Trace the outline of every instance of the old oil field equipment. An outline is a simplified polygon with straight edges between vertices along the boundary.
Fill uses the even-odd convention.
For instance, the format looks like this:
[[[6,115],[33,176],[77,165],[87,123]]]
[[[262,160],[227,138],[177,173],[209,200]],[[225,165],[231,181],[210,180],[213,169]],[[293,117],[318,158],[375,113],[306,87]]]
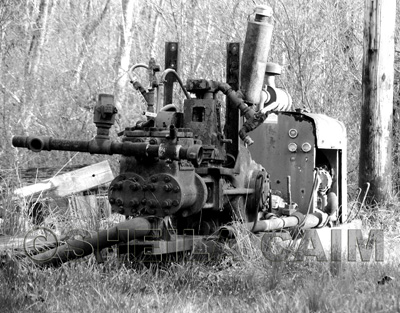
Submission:
[[[227,44],[227,83],[201,79],[189,79],[185,86],[177,73],[177,43],[166,43],[166,70],[158,74],[159,68],[153,58],[148,64],[137,64],[131,67],[130,74],[134,88],[141,92],[147,103],[147,121],[125,128],[119,141],[110,140],[109,133],[117,112],[112,95],[100,94],[94,112],[94,121],[98,132],[92,141],[80,141],[29,136],[15,136],[12,140],[13,146],[27,148],[35,152],[55,150],[77,151],[98,154],[120,154],[120,173],[110,184],[108,198],[113,211],[127,216],[126,221],[83,240],[70,240],[68,244],[35,256],[35,261],[47,263],[62,262],[89,254],[115,244],[123,244],[134,256],[142,253],[160,255],[191,250],[197,241],[222,229],[228,237],[232,229],[226,225],[233,221],[241,221],[252,232],[276,230],[293,227],[310,228],[341,224],[346,218],[346,132],[342,123],[324,115],[291,110],[291,98],[286,91],[275,86],[274,77],[280,74],[280,65],[267,62],[273,27],[271,8],[260,5],[248,23],[242,58],[240,58],[240,43]],[[153,85],[147,90],[133,78],[132,72],[140,66],[148,70]],[[178,82],[186,98],[181,112],[172,102],[173,80]],[[226,104],[219,100],[218,92],[226,96]],[[224,114],[226,123],[223,129],[221,118]],[[164,101],[160,96],[163,89]]]

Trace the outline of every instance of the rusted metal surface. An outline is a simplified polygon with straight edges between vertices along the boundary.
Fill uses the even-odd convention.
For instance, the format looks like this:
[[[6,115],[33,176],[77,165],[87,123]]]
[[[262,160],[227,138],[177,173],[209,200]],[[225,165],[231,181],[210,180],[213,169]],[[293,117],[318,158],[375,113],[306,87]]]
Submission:
[[[259,127],[251,133],[252,139],[258,143],[249,147],[254,160],[265,167],[271,178],[270,182],[272,190],[279,191],[279,195],[287,201],[287,196],[288,192],[287,187],[287,176],[291,176],[292,195],[293,201],[297,203],[302,213],[307,213],[309,201],[312,193],[313,177],[313,172],[315,165],[315,149],[314,145],[315,139],[313,131],[313,125],[311,121],[296,119],[295,116],[287,114],[272,115]],[[312,149],[306,153],[301,150],[301,146],[307,142],[312,145]],[[297,129],[298,135],[294,138],[290,138],[288,133],[290,129]],[[289,143],[295,147],[293,153],[289,149]]]
[[[303,213],[312,212],[317,206],[317,198],[313,196],[314,168],[323,166],[328,168],[334,178],[331,189],[339,198],[339,206],[343,208],[339,215],[345,216],[347,203],[346,176],[346,134],[342,123],[323,115],[317,114],[290,112],[283,112],[276,114],[272,113],[261,126],[251,133],[252,138],[258,143],[249,148],[255,161],[264,166],[271,177],[271,189],[287,201],[288,188],[286,182],[287,176],[291,177],[291,194],[294,202],[298,204],[299,211]]]
[[[270,64],[267,69],[267,60],[272,31],[272,14],[267,6],[257,6],[254,19],[249,21],[241,64],[240,59],[240,44],[228,44],[227,83],[203,79],[190,79],[185,86],[176,70],[178,60],[176,43],[166,44],[166,68],[163,72],[152,57],[148,65],[139,64],[130,68],[147,67],[150,83],[148,91],[131,77],[134,87],[142,93],[147,102],[147,120],[125,128],[118,141],[109,139],[109,131],[114,122],[116,112],[112,95],[101,95],[95,109],[94,122],[97,128],[97,135],[93,140],[80,141],[39,137],[17,136],[13,138],[14,146],[27,148],[33,151],[59,150],[78,151],[96,154],[120,154],[120,173],[111,183],[108,196],[112,211],[134,219],[111,230],[112,238],[142,252],[149,246],[153,254],[166,254],[192,249],[198,240],[184,241],[188,228],[195,235],[207,236],[214,233],[222,226],[235,221],[242,221],[250,231],[268,231],[286,226],[314,227],[323,225],[344,212],[337,212],[337,208],[346,204],[345,176],[346,133],[341,123],[321,115],[296,112],[278,112],[290,109],[291,99],[287,92],[276,87],[271,76],[279,73],[278,67]],[[72,241],[84,255],[111,245],[104,232],[90,239],[84,244]],[[167,77],[176,78],[184,94],[182,111],[172,103],[172,81]],[[121,226],[140,233],[140,238],[115,238],[116,231],[122,230]],[[64,246],[56,255],[57,260],[68,260],[71,255]],[[145,231],[151,227],[160,231],[160,235],[152,233],[150,239],[142,237],[151,234]],[[220,99],[220,91],[226,96],[226,105]],[[162,100],[159,95],[164,87],[165,95]],[[40,255],[41,261],[50,256]],[[222,119],[225,114],[224,130]],[[264,82],[266,69],[268,73]]]
[[[239,110],[231,104],[229,99],[226,100],[226,109],[224,133],[226,138],[231,138],[231,143],[227,144],[226,147],[227,154],[232,156],[237,155],[239,148],[239,138],[237,134],[237,129],[239,129]],[[238,91],[240,87],[240,47],[240,43],[227,43],[227,54],[226,77],[226,82],[231,86],[234,91]]]
[[[172,69],[179,73],[178,65],[179,66],[179,42],[165,42],[165,69]],[[174,82],[176,81],[176,77],[170,74],[166,76],[164,86],[164,105],[167,105],[173,103],[173,90]]]
[[[243,52],[241,67],[241,89],[247,102],[253,104],[258,104],[260,101],[260,91],[263,84],[270,46],[273,28],[272,12],[263,11],[256,13],[254,17],[254,20],[252,16],[248,23]]]
[[[301,114],[310,118],[315,125],[316,143],[317,147],[321,149],[346,149],[347,145],[347,140],[346,129],[343,123],[337,120],[322,114],[306,113]]]

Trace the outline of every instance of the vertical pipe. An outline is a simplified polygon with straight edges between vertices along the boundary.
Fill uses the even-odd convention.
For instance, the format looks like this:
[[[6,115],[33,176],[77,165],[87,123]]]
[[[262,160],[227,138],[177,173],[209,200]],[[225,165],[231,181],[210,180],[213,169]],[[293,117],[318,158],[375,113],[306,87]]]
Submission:
[[[258,104],[259,102],[264,79],[273,28],[272,21],[272,10],[269,6],[261,5],[256,7],[256,13],[254,19],[248,21],[247,29],[243,52],[241,66],[241,89],[245,97],[246,102],[252,104]]]

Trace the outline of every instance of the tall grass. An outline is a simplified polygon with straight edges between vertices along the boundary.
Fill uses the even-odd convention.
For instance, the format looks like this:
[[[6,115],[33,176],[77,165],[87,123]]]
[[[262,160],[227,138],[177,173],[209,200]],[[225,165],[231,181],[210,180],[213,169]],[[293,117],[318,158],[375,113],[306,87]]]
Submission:
[[[224,260],[218,265],[190,262],[183,264],[175,263],[166,268],[152,266],[138,270],[121,265],[116,259],[102,265],[96,263],[90,258],[82,262],[72,262],[57,268],[38,268],[23,262],[10,262],[0,270],[0,308],[2,312],[38,311],[45,312],[104,312],[112,310],[120,312],[251,312],[395,312],[399,310],[397,292],[400,285],[397,265],[367,264],[347,265],[339,276],[331,276],[326,264],[312,262],[271,265],[260,262],[255,264],[245,262]],[[386,285],[378,285],[377,281],[389,271],[395,280]]]
[[[400,241],[399,231],[400,221],[396,203],[385,207],[378,206],[361,209],[358,215],[363,221],[364,229],[377,228],[385,230],[385,263],[343,263],[339,271],[333,273],[329,262],[319,262],[307,257],[304,262],[285,261],[273,263],[264,257],[261,247],[261,239],[240,227],[236,226],[236,240],[222,245],[219,250],[223,256],[207,262],[190,257],[163,265],[153,263],[146,266],[135,266],[115,257],[106,258],[105,263],[99,265],[93,256],[67,263],[57,268],[38,267],[26,258],[20,259],[10,252],[3,254],[0,266],[0,312],[164,312],[349,312],[400,312],[398,292],[400,286],[399,259],[398,252]],[[93,229],[107,227],[119,221],[118,216],[100,219],[100,215],[88,212],[86,224],[81,226]],[[64,227],[64,233],[75,226],[77,212],[64,211],[63,219],[59,218],[57,227]],[[12,224],[12,214],[15,210],[10,201],[6,208],[4,223]],[[395,279],[382,285],[377,283],[387,274]],[[24,234],[17,222],[12,234]],[[24,226],[29,222],[25,210],[17,213],[25,219]],[[286,251],[292,254],[294,248],[289,246]],[[55,214],[51,223],[55,223]]]

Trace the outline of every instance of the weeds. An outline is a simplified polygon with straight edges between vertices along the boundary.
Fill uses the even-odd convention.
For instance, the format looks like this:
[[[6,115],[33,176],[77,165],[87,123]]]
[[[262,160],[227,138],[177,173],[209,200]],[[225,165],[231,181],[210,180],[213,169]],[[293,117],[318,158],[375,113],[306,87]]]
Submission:
[[[104,251],[111,254],[103,264],[98,264],[93,256],[80,260],[72,261],[57,268],[39,268],[26,259],[17,259],[15,255],[9,254],[2,261],[0,268],[0,312],[30,311],[35,312],[103,312],[107,311],[128,312],[269,312],[395,312],[400,310],[397,295],[400,286],[399,259],[397,251],[400,240],[398,233],[400,223],[397,205],[388,203],[386,207],[380,206],[364,208],[358,213],[366,230],[373,228],[385,229],[385,263],[340,263],[340,270],[333,272],[330,262],[317,262],[312,258],[307,258],[302,262],[294,262],[292,257],[297,245],[287,245],[283,250],[289,255],[283,262],[270,262],[262,253],[261,238],[250,233],[239,225],[235,229],[236,241],[219,245],[217,250],[221,256],[208,262],[193,257],[171,262],[168,267],[151,264],[144,266],[133,266],[116,257],[114,252]],[[116,216],[101,219],[98,212],[85,211],[86,224],[76,224],[77,220],[84,218],[71,209],[60,214],[52,209],[45,221],[61,232],[68,233],[71,229],[79,226],[93,230],[110,226],[120,221]],[[21,234],[24,227],[32,225],[24,208],[17,213],[10,202],[5,205],[6,211],[4,217],[8,233]],[[394,278],[384,284],[377,284],[386,275]],[[11,221],[18,216],[18,221]]]

